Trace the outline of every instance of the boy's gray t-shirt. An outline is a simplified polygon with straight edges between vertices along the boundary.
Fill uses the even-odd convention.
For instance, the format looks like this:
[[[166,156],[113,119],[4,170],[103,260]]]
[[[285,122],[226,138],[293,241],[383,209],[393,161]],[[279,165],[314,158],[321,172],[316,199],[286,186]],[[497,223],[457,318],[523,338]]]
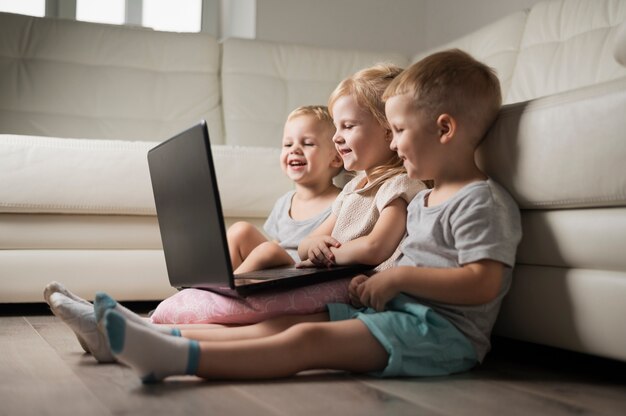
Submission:
[[[264,230],[271,240],[277,241],[296,262],[300,261],[297,251],[298,246],[302,240],[326,220],[331,212],[331,206],[316,216],[308,219],[299,221],[291,218],[290,213],[291,204],[295,191],[291,190],[277,200],[270,214],[263,227]]]
[[[490,179],[471,183],[463,188],[449,200],[437,206],[428,207],[424,204],[431,190],[426,190],[419,193],[408,206],[407,227],[407,236],[400,246],[402,254],[396,264],[400,266],[411,266],[441,268],[455,268],[465,264],[487,259],[498,261],[505,264],[501,288],[497,298],[487,304],[471,306],[449,304],[418,298],[418,302],[431,308],[451,321],[459,330],[465,334],[475,347],[479,361],[483,359],[490,348],[490,334],[498,313],[502,299],[509,290],[515,258],[516,249],[521,237],[520,211],[514,200],[500,185]]]

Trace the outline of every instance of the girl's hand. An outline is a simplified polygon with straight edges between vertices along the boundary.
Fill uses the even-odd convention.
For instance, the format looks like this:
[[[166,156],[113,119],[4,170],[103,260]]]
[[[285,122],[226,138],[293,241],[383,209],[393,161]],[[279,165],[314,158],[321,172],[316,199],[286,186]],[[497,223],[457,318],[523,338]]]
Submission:
[[[295,264],[295,268],[312,268],[317,267],[309,260],[305,260]]]
[[[322,235],[320,236],[311,237],[307,254],[307,259],[311,261],[316,267],[332,267],[335,263],[335,255],[331,252],[330,247],[334,247],[337,248],[341,246],[341,243],[332,237],[327,235]]]
[[[374,309],[379,312],[383,312],[388,301],[389,301],[399,293],[393,284],[392,276],[387,270],[387,273],[383,272],[372,276],[362,283],[358,285],[356,289],[359,301],[363,305]]]
[[[361,274],[354,277],[349,284],[348,291],[350,302],[355,308],[360,308],[364,306],[361,302],[359,298],[358,291],[358,286],[359,286],[368,279],[367,276]]]

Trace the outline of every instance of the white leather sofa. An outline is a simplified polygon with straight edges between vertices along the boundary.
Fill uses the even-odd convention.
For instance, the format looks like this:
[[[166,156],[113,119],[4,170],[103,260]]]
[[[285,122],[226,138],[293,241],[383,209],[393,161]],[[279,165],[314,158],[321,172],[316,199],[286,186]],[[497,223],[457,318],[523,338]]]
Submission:
[[[297,105],[323,103],[341,78],[376,61],[389,61],[405,66],[433,51],[407,56],[396,53],[372,53],[233,39],[220,43],[208,35],[160,33],[141,29],[0,14],[0,303],[39,302],[44,284],[56,278],[87,298],[102,289],[123,300],[161,299],[174,292],[168,284],[147,168],[146,153],[152,146],[203,118],[208,122],[216,159],[218,179],[227,222],[245,218],[260,225],[276,198],[290,187],[277,165],[283,118]],[[626,171],[626,69],[617,62],[626,63],[626,0],[560,0],[535,4],[530,10],[517,12],[438,49],[460,47],[495,68],[502,83],[505,106],[478,154],[481,166],[512,193],[522,209],[524,237],[519,249],[513,286],[494,331],[508,337],[626,360],[626,328],[621,320],[626,313]]]

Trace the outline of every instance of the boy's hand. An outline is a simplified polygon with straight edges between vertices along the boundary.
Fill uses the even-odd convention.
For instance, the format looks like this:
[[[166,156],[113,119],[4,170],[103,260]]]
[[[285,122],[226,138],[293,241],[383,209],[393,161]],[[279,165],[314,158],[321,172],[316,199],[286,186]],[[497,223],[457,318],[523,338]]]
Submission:
[[[357,286],[356,288],[358,299],[362,305],[372,308],[379,312],[383,312],[388,301],[389,301],[399,293],[392,283],[391,276],[388,272],[392,270],[387,270],[389,271],[379,273],[372,276]]]
[[[332,267],[335,263],[335,255],[331,252],[330,247],[333,247],[337,248],[341,246],[341,243],[332,237],[327,235],[320,236],[312,237],[309,244],[309,248],[307,252],[307,258],[317,267]]]
[[[351,280],[349,284],[348,291],[350,302],[355,308],[360,308],[364,306],[361,302],[358,293],[358,286],[359,286],[368,279],[367,276],[361,274],[356,276]]]

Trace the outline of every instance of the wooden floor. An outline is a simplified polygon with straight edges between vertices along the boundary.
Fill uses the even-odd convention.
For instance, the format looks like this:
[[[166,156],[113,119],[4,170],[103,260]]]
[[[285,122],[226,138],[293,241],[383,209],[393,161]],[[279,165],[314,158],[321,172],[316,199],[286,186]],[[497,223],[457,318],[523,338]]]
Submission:
[[[502,339],[495,339],[493,350],[482,366],[469,373],[449,377],[383,380],[340,373],[321,372],[304,374],[280,381],[254,382],[206,382],[194,377],[176,377],[155,385],[143,385],[130,369],[116,364],[98,365],[92,357],[84,353],[70,330],[41,305],[27,308],[3,304],[0,310],[0,415],[142,415],[210,414],[215,415],[462,415],[626,415],[626,363],[611,361],[565,351]]]

